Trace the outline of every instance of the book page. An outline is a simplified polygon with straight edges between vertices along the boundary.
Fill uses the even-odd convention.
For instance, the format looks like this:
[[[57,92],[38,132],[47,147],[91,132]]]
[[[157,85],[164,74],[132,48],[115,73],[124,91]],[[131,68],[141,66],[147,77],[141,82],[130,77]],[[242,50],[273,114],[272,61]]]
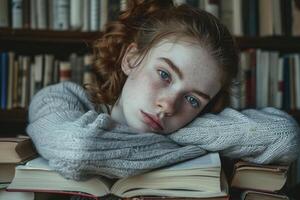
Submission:
[[[207,154],[190,160],[175,164],[169,167],[164,168],[162,169],[173,170],[192,169],[210,168],[215,167],[221,167],[221,163],[220,158],[218,153],[209,153]]]
[[[25,169],[36,169],[48,171],[55,171],[49,167],[48,162],[47,160],[41,157],[38,157],[34,159],[29,161],[24,165],[20,165],[16,167],[18,168]]]
[[[8,187],[8,189],[12,190],[41,191],[47,191],[50,193],[55,191],[64,192],[82,192],[96,196],[102,196],[106,195],[110,192],[110,188],[114,181],[100,176],[96,176],[87,180],[77,181],[69,179],[65,179],[62,175],[58,173],[48,165],[48,161],[41,157],[39,157],[28,162],[24,165],[20,165],[16,167],[16,171],[14,179]]]
[[[26,140],[30,140],[30,138],[25,136],[23,137],[19,136],[21,137],[8,137],[0,138],[0,142],[17,142],[15,143],[21,142]]]

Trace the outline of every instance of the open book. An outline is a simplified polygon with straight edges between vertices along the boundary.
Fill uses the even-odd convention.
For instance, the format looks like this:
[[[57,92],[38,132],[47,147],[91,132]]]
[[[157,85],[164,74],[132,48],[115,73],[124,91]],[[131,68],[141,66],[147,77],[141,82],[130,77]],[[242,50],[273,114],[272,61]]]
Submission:
[[[220,197],[220,199],[227,199],[228,195],[227,191],[228,187],[225,176],[221,175],[221,164],[219,154],[215,153],[211,153],[206,155],[171,166],[142,174],[113,181],[103,177],[92,178],[86,181],[81,181],[67,180],[49,167],[47,161],[40,157],[31,161],[26,164],[17,167],[15,176],[12,182],[7,189],[9,191],[28,191],[56,193],[69,193],[98,198],[110,194],[120,197],[151,196],[178,197],[188,197],[203,198]]]

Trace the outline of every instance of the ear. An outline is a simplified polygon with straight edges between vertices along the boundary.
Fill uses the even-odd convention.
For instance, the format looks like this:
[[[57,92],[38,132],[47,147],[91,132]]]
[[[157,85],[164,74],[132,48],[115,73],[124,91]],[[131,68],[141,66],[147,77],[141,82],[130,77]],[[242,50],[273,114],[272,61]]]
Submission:
[[[128,76],[134,68],[133,65],[136,61],[138,51],[136,43],[131,43],[127,48],[125,53],[122,59],[121,67],[123,72]]]

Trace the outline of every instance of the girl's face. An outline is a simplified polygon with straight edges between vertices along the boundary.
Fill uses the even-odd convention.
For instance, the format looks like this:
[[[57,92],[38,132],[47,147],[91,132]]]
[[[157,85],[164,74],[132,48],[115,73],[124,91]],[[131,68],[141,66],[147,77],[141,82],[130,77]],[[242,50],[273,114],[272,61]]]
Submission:
[[[181,40],[175,43],[167,40],[162,40],[150,50],[142,62],[132,68],[137,58],[136,53],[137,50],[134,44],[130,45],[126,52],[122,62],[122,69],[128,76],[119,99],[113,107],[112,112],[112,118],[121,123],[125,124],[142,132],[171,133],[181,128],[194,119],[213,97],[217,94],[221,87],[221,73],[216,62],[205,49],[198,44]]]

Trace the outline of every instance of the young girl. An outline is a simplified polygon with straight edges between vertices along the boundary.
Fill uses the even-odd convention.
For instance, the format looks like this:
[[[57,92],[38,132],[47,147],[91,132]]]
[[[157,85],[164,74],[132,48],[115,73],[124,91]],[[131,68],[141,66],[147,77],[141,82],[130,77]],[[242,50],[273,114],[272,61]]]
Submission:
[[[79,179],[98,174],[110,177],[122,177],[132,175],[199,156],[211,151],[218,151],[223,156],[261,163],[281,162],[288,163],[297,158],[299,142],[299,128],[296,122],[286,113],[273,108],[266,108],[259,110],[250,109],[239,112],[229,108],[224,109],[228,104],[230,84],[237,73],[238,53],[233,38],[225,27],[211,14],[183,5],[175,7],[171,1],[154,0],[150,1],[132,0],[116,22],[109,23],[102,36],[95,44],[95,67],[96,83],[85,88],[70,82],[65,82],[45,88],[35,95],[29,107],[29,124],[27,129],[40,155],[49,160],[49,164],[66,178]]]

